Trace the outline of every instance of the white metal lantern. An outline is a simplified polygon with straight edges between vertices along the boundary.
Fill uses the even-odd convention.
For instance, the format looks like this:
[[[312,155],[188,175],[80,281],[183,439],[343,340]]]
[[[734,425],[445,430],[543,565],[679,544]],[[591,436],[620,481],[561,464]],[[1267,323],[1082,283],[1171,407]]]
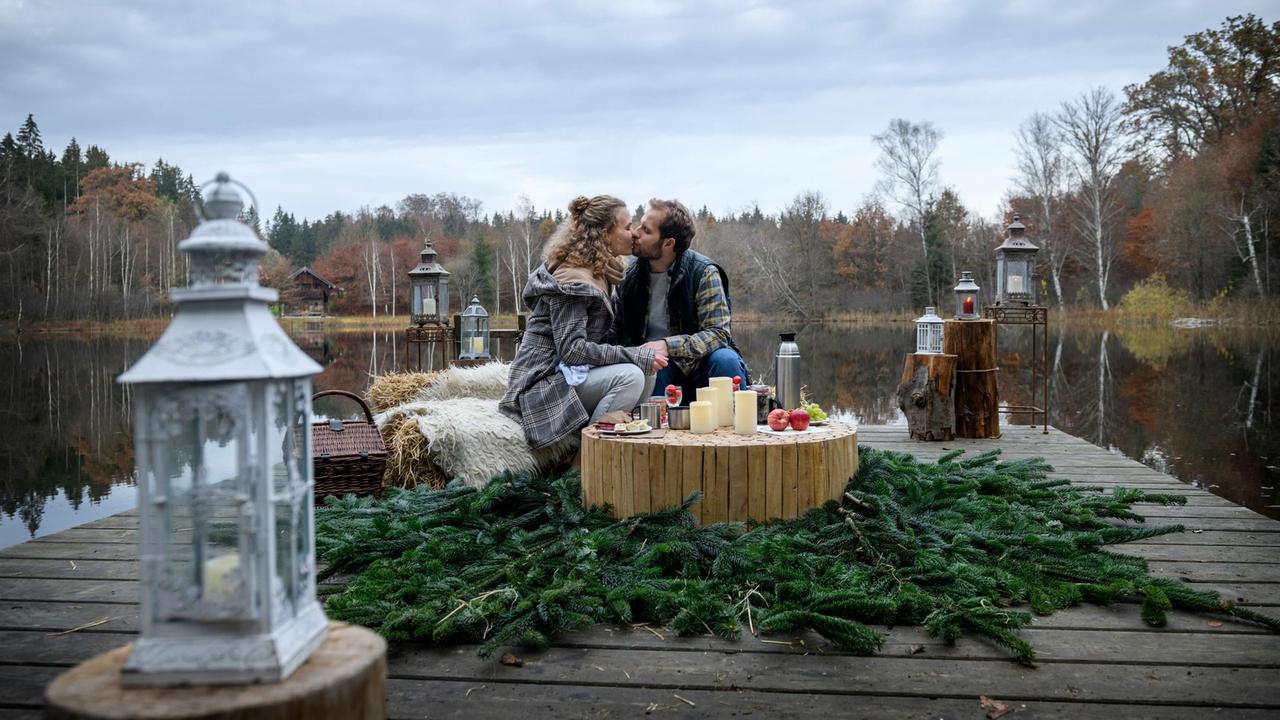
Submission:
[[[924,315],[916,319],[916,354],[941,354],[943,350],[943,340],[944,320],[936,314],[936,308],[928,305],[925,309]]]
[[[960,279],[954,290],[955,294],[955,318],[961,320],[975,320],[981,318],[981,310],[979,293],[980,287],[974,282],[971,271],[962,271]]]
[[[1012,223],[1008,227],[1008,238],[996,249],[997,269],[996,278],[997,282],[996,305],[1007,305],[1011,304],[1032,305],[1036,304],[1036,290],[1033,278],[1035,256],[1039,249],[1024,236],[1026,226],[1021,223],[1019,214],[1014,214]]]
[[[140,524],[141,631],[121,676],[125,685],[220,684],[280,681],[296,669],[325,638],[328,623],[315,595],[312,452],[310,444],[312,377],[322,369],[290,340],[268,310],[279,294],[258,284],[258,260],[269,249],[253,230],[237,220],[243,204],[228,175],[220,173],[204,204],[204,219],[177,248],[190,257],[190,287],[172,290],[177,313],[159,341],[118,380],[134,388],[134,426]]]
[[[437,254],[428,238],[421,253],[419,264],[408,272],[411,285],[411,301],[410,308],[411,322],[419,326],[429,324],[447,325],[449,316],[449,298],[448,279],[450,275],[436,259]]]
[[[489,314],[480,304],[477,296],[473,296],[471,303],[460,315],[460,331],[461,349],[459,355],[459,359],[490,359],[490,321]]]

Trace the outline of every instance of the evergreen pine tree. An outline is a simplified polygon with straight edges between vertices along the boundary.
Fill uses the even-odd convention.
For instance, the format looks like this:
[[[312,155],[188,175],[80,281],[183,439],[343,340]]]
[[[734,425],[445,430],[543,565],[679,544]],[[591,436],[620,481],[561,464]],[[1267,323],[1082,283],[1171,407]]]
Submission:
[[[110,157],[106,151],[100,147],[95,145],[90,145],[85,151],[84,174],[87,174],[93,170],[107,167],[111,164]]]
[[[44,157],[44,151],[41,134],[32,114],[29,114],[26,120],[20,128],[15,138],[16,142],[17,155],[16,160],[17,182],[33,188],[39,184],[39,170]]]
[[[82,176],[84,159],[81,149],[74,135],[64,150],[60,162],[64,184],[64,197],[69,203],[80,196],[80,180]]]
[[[493,244],[484,236],[480,236],[473,244],[470,258],[474,281],[475,293],[480,299],[482,304],[490,308],[494,307],[494,279]],[[469,298],[464,300],[469,302]]]

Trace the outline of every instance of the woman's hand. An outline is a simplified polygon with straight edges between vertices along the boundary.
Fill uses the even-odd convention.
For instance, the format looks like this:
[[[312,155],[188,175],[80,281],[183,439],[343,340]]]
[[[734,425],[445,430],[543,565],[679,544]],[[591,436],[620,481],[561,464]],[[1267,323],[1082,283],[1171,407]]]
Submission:
[[[655,353],[654,359],[651,365],[650,372],[649,374],[655,374],[660,370],[666,367],[669,363],[669,357],[664,353]]]

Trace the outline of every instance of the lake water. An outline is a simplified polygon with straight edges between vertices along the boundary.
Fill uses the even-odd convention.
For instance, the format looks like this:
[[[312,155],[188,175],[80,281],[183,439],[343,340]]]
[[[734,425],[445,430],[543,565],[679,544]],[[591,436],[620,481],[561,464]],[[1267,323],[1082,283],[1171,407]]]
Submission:
[[[1219,329],[1140,328],[1116,331],[1056,330],[1049,337],[1051,425],[1270,516],[1280,518],[1280,433],[1275,432],[1280,400],[1272,391],[1277,375],[1270,352],[1278,346],[1275,337]],[[114,381],[151,344],[151,340],[102,338],[87,340],[51,339],[0,342],[0,389],[5,420],[0,439],[0,548],[132,508],[135,504],[129,393]],[[796,328],[803,357],[803,377],[812,397],[829,409],[867,424],[905,424],[892,398],[906,354],[914,345],[912,325],[896,327],[814,326]],[[401,332],[298,333],[294,339],[326,369],[316,380],[317,389],[364,390],[371,375],[403,367],[405,348]],[[1026,404],[1032,366],[1029,328],[1000,327],[1001,394],[1011,405]],[[734,333],[752,368],[768,371],[781,327],[743,324]],[[1025,415],[1010,420],[1027,423]]]

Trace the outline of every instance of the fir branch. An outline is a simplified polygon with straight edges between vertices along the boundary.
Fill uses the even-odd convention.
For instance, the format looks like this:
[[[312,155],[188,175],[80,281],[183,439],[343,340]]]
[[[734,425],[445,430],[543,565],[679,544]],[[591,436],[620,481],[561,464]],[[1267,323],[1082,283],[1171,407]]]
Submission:
[[[666,625],[679,634],[737,635],[741,630],[816,631],[842,650],[873,653],[883,640],[870,625],[916,624],[948,642],[970,633],[991,639],[1025,664],[1034,660],[1034,651],[1017,633],[1031,618],[1019,605],[1043,615],[1080,603],[1141,602],[1143,621],[1163,625],[1169,608],[1228,615],[1280,632],[1280,621],[1174,579],[1150,576],[1145,560],[1112,552],[1106,547],[1182,531],[1182,526],[1131,527],[1114,525],[1114,519],[1140,520],[1135,503],[1181,503],[1183,497],[1122,489],[1083,488],[1047,476],[1053,469],[1041,459],[1002,462],[997,450],[966,458],[954,452],[934,463],[922,463],[907,454],[862,448],[859,473],[849,481],[841,503],[829,502],[792,521],[699,526],[688,511],[702,496],[695,492],[679,507],[617,521],[600,508],[582,508],[579,477],[501,476],[480,491],[454,484],[443,490],[391,490],[382,500],[337,498],[316,513],[317,554],[325,565],[321,578],[341,577],[345,582],[325,597],[329,617],[366,625],[390,638],[478,644],[482,655],[514,643],[544,648],[561,631],[594,623]]]

